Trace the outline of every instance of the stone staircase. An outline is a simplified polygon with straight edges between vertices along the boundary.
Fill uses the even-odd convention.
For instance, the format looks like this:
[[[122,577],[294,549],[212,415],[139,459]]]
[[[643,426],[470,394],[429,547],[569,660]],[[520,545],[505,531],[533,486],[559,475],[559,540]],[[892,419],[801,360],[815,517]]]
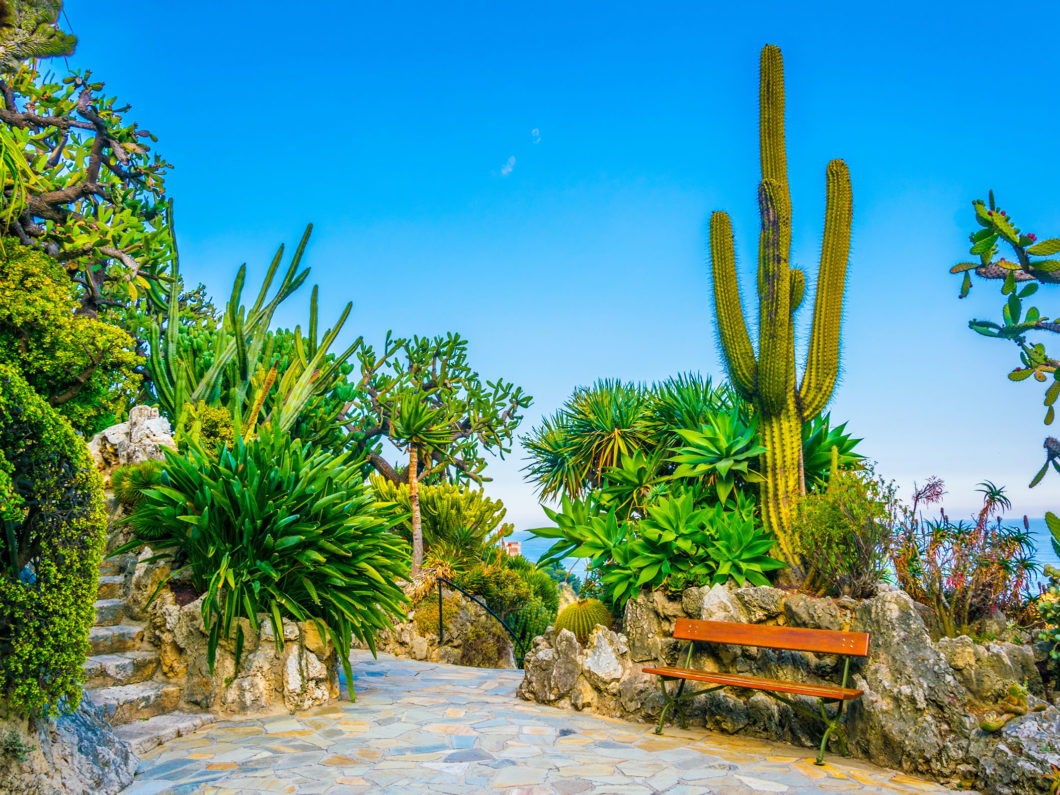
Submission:
[[[159,653],[145,639],[145,625],[128,619],[125,614],[125,580],[123,569],[130,563],[106,558],[102,563],[95,612],[95,624],[89,634],[91,652],[85,663],[86,695],[95,704],[101,707],[118,735],[129,742],[137,753],[142,753],[163,742],[193,731],[215,719],[208,713],[182,711],[181,706],[181,689],[177,684],[167,681],[161,671]]]

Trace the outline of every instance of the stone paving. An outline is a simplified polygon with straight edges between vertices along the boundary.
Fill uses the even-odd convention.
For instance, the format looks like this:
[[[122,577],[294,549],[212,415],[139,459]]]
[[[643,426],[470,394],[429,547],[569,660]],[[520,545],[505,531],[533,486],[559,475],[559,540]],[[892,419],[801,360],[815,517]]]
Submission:
[[[292,716],[287,714],[221,722],[169,742],[145,754],[135,780],[123,795],[203,793],[463,793],[505,790],[515,793],[791,793],[832,792],[901,793],[948,792],[938,785],[855,760],[831,757],[823,768],[812,765],[814,750],[707,732],[667,728],[662,737],[654,735],[652,727],[526,703],[514,697],[522,672],[485,670],[403,660],[383,655],[376,661],[366,652],[353,652],[356,704],[345,700]]]

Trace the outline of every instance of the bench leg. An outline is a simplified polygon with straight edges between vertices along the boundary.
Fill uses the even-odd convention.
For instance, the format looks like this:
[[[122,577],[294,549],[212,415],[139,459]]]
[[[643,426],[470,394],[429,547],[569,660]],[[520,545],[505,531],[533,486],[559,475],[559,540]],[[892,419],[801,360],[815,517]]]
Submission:
[[[843,710],[846,702],[841,701],[838,705],[836,715],[834,719],[828,720],[824,706],[824,702],[820,701],[820,706],[822,718],[826,725],[826,729],[820,745],[818,757],[815,764],[819,766],[824,766],[824,754],[830,737],[834,732],[840,740],[842,754],[846,756],[849,754],[846,742],[845,732],[840,723],[843,716]]]

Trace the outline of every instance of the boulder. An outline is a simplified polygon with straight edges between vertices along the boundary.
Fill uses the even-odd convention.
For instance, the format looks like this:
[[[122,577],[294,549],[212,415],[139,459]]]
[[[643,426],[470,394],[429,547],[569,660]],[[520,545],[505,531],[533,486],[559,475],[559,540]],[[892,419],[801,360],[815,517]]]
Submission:
[[[1000,795],[1026,795],[1030,793],[1050,793],[1049,778],[1060,765],[1060,710],[1049,706],[1045,711],[1032,713],[1010,721],[996,734],[977,733],[973,738],[968,753],[968,758],[978,760],[976,786],[984,792]]]
[[[76,711],[53,720],[13,718],[0,720],[0,738],[8,750],[0,759],[0,791],[8,795],[108,795],[119,792],[131,783],[139,760],[128,744],[119,738],[105,718],[102,709],[85,697]]]
[[[124,465],[151,460],[164,460],[163,448],[176,449],[168,420],[160,415],[156,407],[136,406],[129,410],[129,417],[127,421],[107,428],[95,435],[88,443],[88,448],[103,478],[106,487],[110,487],[110,479],[114,470]]]

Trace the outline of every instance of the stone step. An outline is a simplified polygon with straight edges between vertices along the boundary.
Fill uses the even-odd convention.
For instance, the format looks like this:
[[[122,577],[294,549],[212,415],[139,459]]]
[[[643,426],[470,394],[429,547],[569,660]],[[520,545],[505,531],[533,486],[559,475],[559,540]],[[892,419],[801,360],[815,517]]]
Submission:
[[[85,690],[86,694],[94,703],[102,708],[111,725],[120,725],[174,711],[179,704],[181,691],[179,686],[166,683],[144,682],[140,683]]]
[[[104,654],[88,657],[84,666],[86,678],[85,686],[89,688],[99,688],[143,682],[151,678],[159,667],[159,654],[153,651],[127,651],[116,654]]]
[[[97,593],[97,599],[112,599],[119,598],[121,593],[124,578],[119,575],[100,575]]]
[[[125,623],[112,626],[93,626],[89,633],[89,640],[92,655],[110,654],[133,650],[137,648],[143,640],[144,624]]]
[[[123,599],[98,599],[95,603],[95,626],[110,626],[118,624],[123,619],[124,605]]]
[[[144,721],[137,721],[119,726],[115,730],[116,735],[129,742],[136,754],[143,754],[160,744],[190,733],[215,720],[214,716],[208,713],[171,712],[167,714],[155,716]]]
[[[117,559],[105,558],[101,561],[99,571],[101,577],[106,576],[117,576],[121,574],[121,562]]]

